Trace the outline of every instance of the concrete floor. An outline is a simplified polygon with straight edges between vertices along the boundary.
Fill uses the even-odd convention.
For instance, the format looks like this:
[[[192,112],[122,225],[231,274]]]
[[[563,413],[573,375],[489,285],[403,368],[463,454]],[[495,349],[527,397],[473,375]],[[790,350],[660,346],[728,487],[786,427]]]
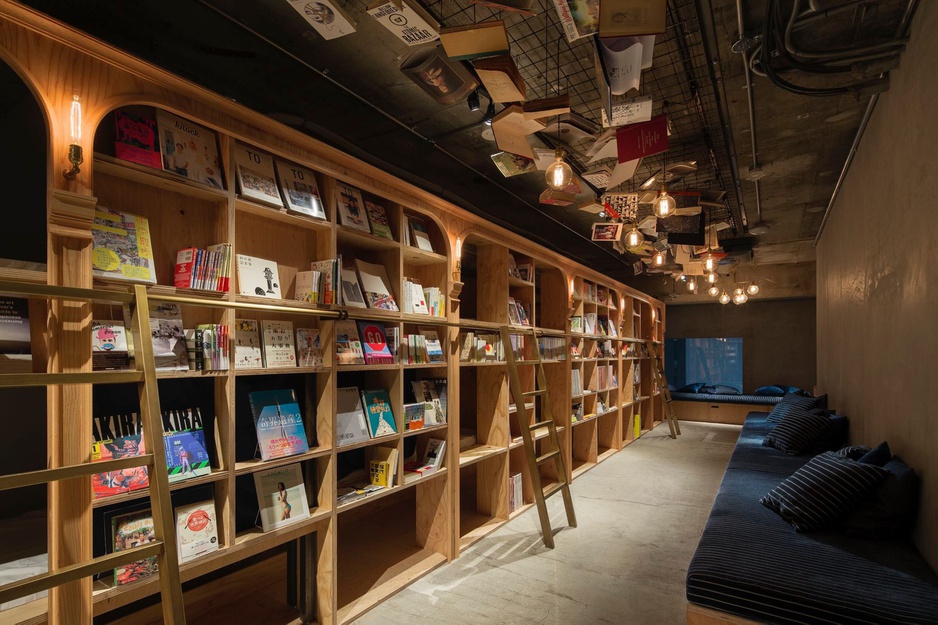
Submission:
[[[548,501],[553,527],[565,526],[555,535],[556,549],[546,549],[540,539],[536,509],[532,508],[473,546],[458,559],[430,573],[356,621],[360,625],[410,625],[427,622],[457,625],[542,623],[568,625],[601,623],[639,625],[679,624],[685,622],[684,582],[687,566],[693,554],[739,431],[738,426],[682,422],[683,435],[671,441],[666,425],[657,428],[576,480],[572,486],[578,528],[566,528],[561,497],[557,496]]]

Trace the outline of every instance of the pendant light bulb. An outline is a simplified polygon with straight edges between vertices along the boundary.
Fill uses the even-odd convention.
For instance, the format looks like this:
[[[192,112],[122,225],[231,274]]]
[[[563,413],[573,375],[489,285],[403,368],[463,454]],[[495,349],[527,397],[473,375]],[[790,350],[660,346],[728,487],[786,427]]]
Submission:
[[[742,305],[748,301],[748,296],[744,291],[742,294],[733,298],[734,304],[738,305]]]
[[[748,295],[752,295],[753,296],[758,294],[760,290],[760,288],[756,283],[752,283],[747,287],[746,291]]]
[[[719,302],[724,305],[728,304],[731,300],[730,296],[729,296],[724,290],[720,296],[719,301]]]
[[[545,178],[548,185],[551,189],[558,190],[562,190],[568,186],[572,180],[573,174],[571,167],[564,161],[564,149],[558,148],[555,152],[555,161],[545,170]]]
[[[714,284],[717,280],[717,274],[713,272],[712,271],[709,275],[708,273],[707,279],[710,284]]]
[[[711,272],[713,271],[715,267],[716,261],[712,255],[708,253],[707,257],[705,260],[705,270]]]
[[[654,255],[653,262],[655,266],[660,266],[665,264],[666,257],[666,253],[663,251],[659,251]]]
[[[720,288],[714,285],[708,289],[708,294],[712,297],[716,297],[721,294]]]
[[[695,293],[697,288],[696,278],[690,278],[687,283],[687,288],[690,293]]]
[[[659,193],[653,204],[653,210],[656,217],[661,218],[666,218],[672,215],[676,207],[676,203],[673,197],[668,194],[666,189],[662,188]]]
[[[638,230],[637,225],[633,225],[632,229],[627,233],[625,241],[626,247],[637,247],[641,245],[644,239],[643,234]]]

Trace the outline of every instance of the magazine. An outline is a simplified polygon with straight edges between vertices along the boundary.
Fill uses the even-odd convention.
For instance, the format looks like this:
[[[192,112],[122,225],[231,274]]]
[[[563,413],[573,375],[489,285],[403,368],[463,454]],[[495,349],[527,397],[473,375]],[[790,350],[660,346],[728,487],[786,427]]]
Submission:
[[[191,180],[220,189],[224,188],[217,146],[217,139],[215,133],[192,122],[178,117],[162,110],[157,110],[157,124],[159,129],[161,150],[164,170],[177,174]]]
[[[278,159],[276,163],[276,167],[287,208],[289,211],[306,215],[323,220],[327,219],[323,204],[314,172],[300,166],[285,162]]]
[[[156,284],[157,279],[148,219],[101,206],[96,206],[92,228],[93,246],[92,260],[94,277],[98,278]]]

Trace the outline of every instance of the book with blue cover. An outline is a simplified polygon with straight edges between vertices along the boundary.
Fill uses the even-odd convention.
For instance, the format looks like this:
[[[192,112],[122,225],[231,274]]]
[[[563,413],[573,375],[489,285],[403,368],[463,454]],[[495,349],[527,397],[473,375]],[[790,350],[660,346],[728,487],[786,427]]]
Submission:
[[[301,412],[294,391],[289,389],[270,391],[258,391],[248,394],[256,429],[260,454],[263,461],[305,453],[309,450],[308,442]]]
[[[212,472],[203,429],[178,432],[164,434],[164,445],[169,478],[169,482],[173,483],[200,476],[208,475]]]
[[[375,438],[397,433],[395,421],[388,392],[384,390],[362,390],[362,401],[367,421],[370,437]]]

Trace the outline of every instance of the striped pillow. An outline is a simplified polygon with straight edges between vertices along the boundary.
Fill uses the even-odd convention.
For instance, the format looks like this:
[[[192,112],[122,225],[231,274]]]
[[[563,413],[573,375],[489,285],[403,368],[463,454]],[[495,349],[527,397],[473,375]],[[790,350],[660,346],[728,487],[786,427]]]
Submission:
[[[773,447],[791,455],[801,455],[814,448],[817,440],[827,433],[832,425],[830,418],[824,416],[812,415],[797,407],[793,407],[783,419],[764,438],[763,445]]]
[[[852,446],[846,446],[835,452],[840,457],[854,460],[858,460],[872,450],[869,447],[861,445],[854,445]]]
[[[820,529],[832,523],[851,510],[886,477],[888,472],[880,467],[861,463],[838,456],[836,452],[824,452],[811,460],[761,499],[761,503],[778,514],[799,533]]]
[[[806,397],[791,393],[787,393],[772,410],[767,418],[767,422],[779,423],[788,413],[792,407],[798,407],[805,411],[815,408],[820,398],[810,397]]]

